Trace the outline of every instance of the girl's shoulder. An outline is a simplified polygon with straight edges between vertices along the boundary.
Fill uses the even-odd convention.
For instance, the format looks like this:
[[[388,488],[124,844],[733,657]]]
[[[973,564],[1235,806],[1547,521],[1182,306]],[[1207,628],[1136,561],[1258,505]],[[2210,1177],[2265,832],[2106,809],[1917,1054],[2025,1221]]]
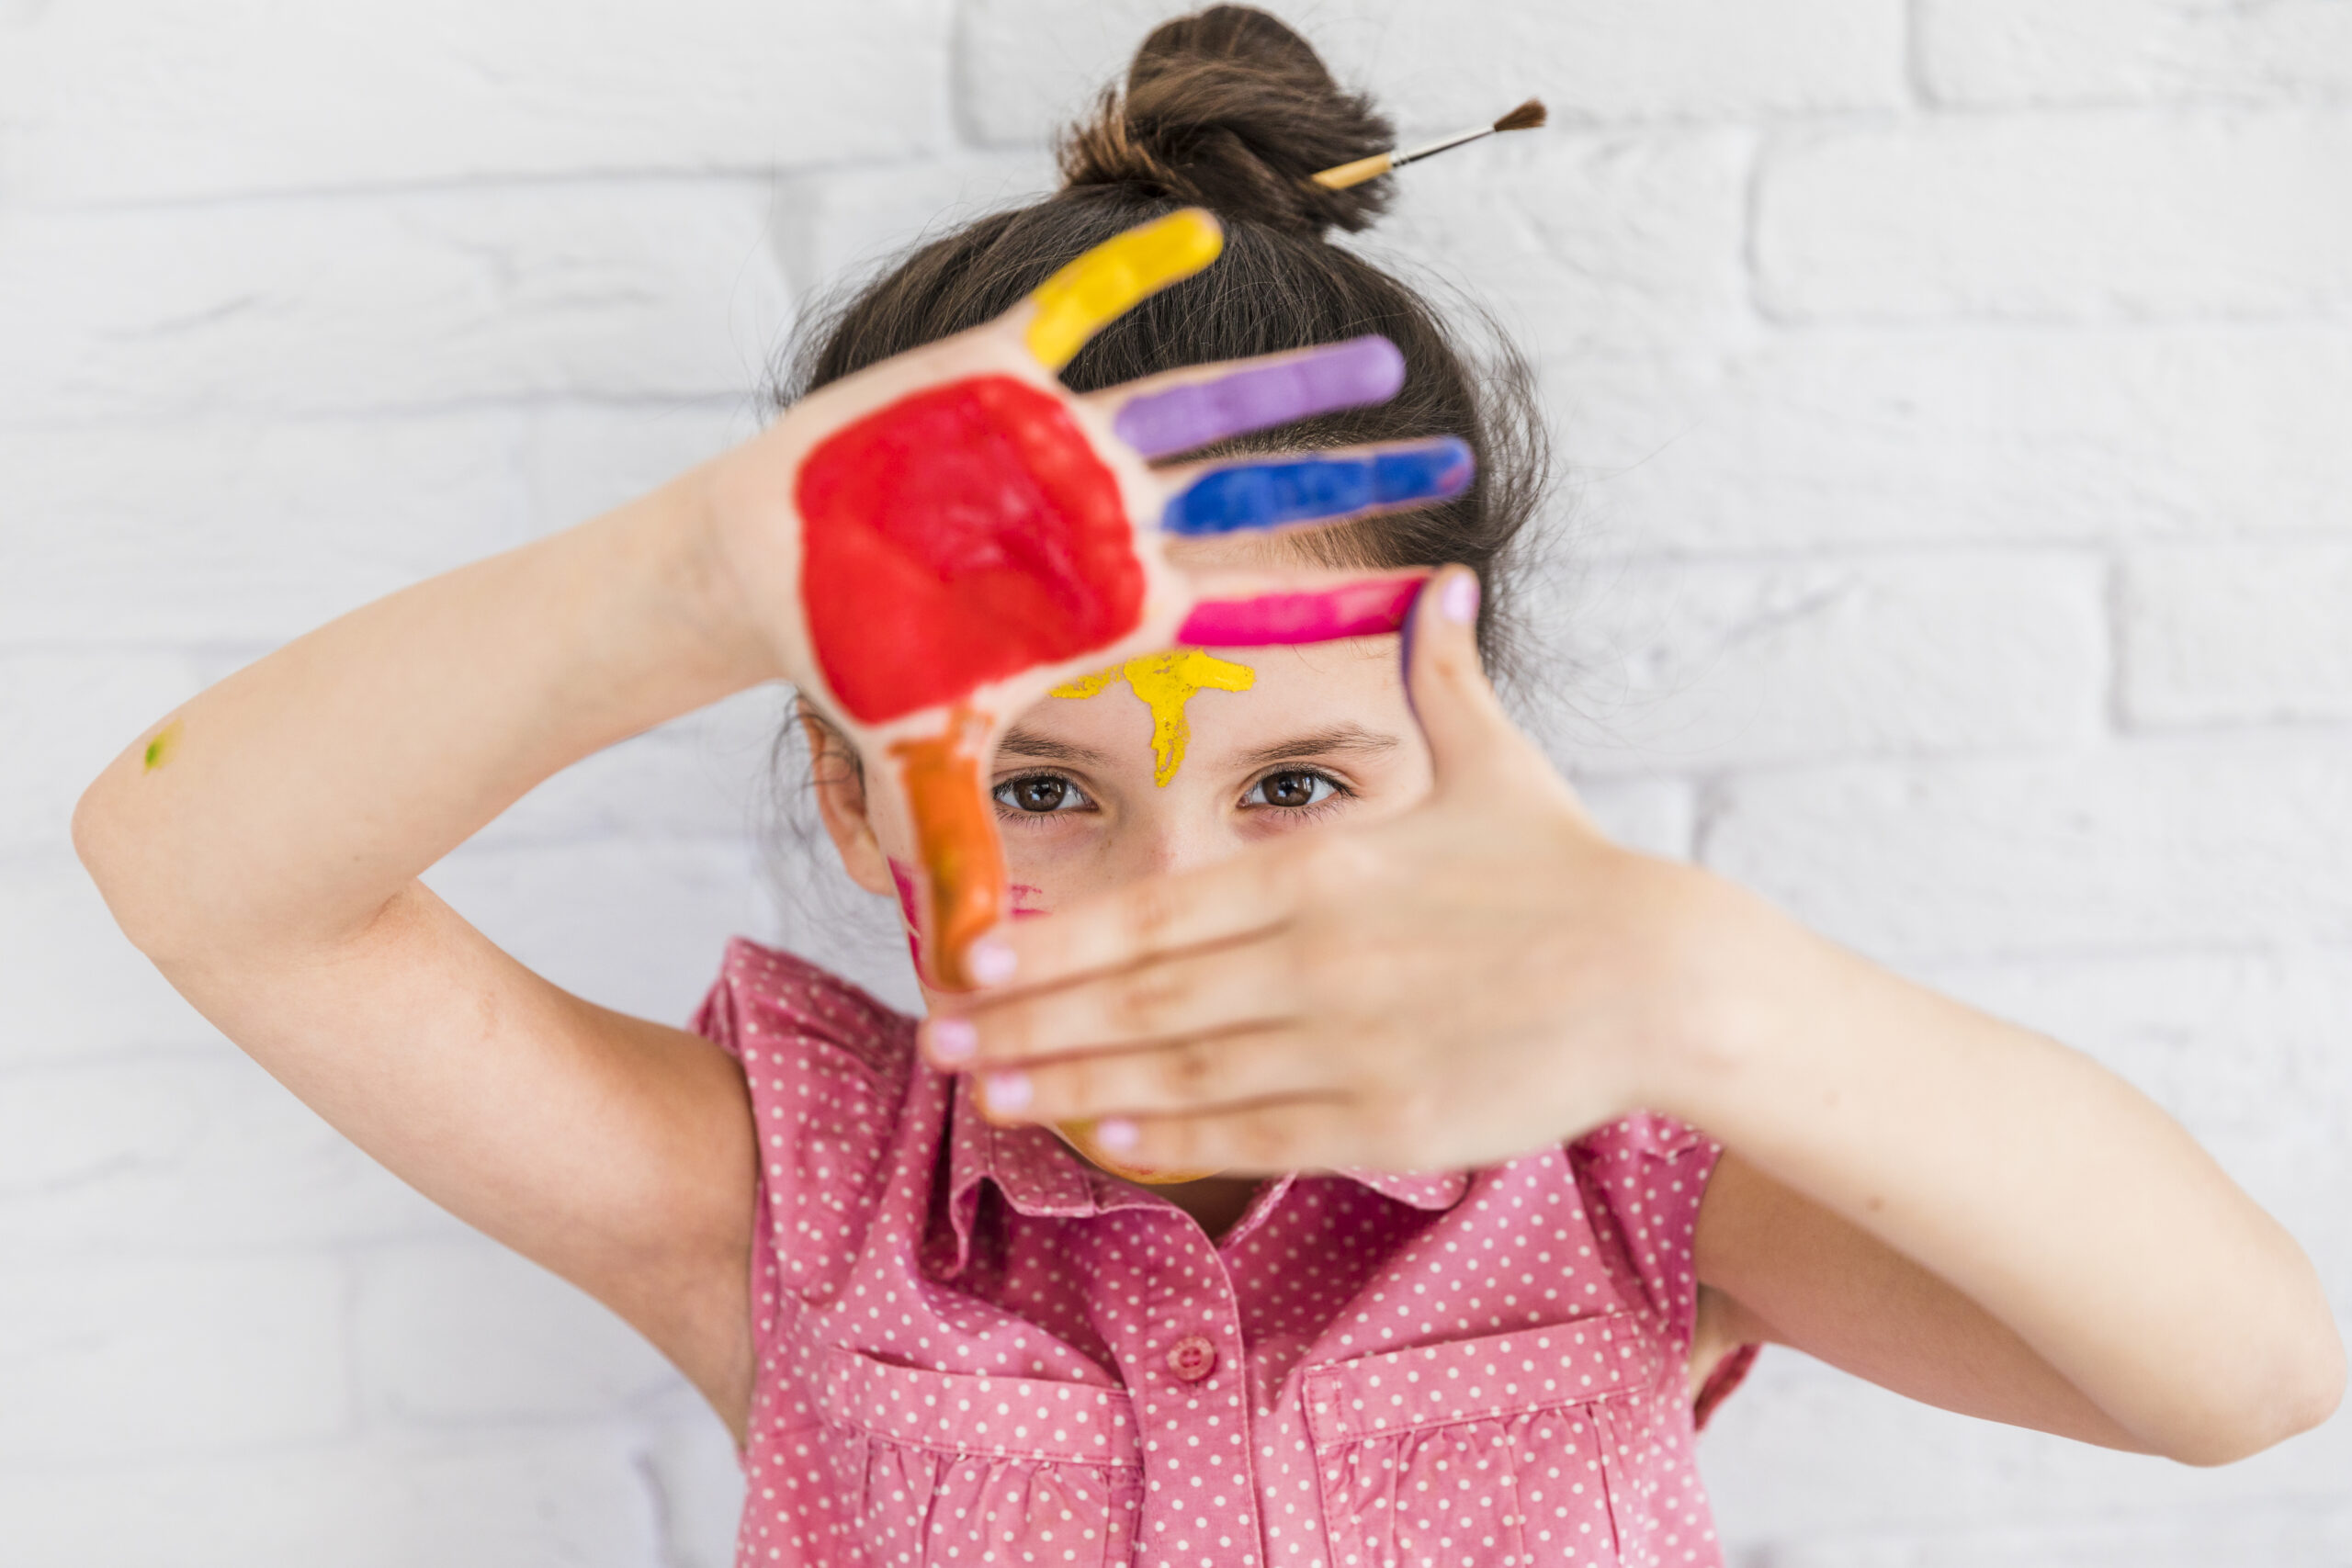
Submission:
[[[888,1171],[929,1169],[920,1151],[939,1126],[936,1076],[918,1067],[914,1021],[842,977],[787,953],[738,936],[727,947],[719,972],[691,1027],[740,1060],[761,1154],[758,1169],[759,1240],[755,1252],[765,1309],[758,1325],[763,1353],[780,1325],[778,1292],[807,1301],[834,1290],[862,1245]]]
[[[1638,1110],[1590,1130],[1567,1145],[1572,1157],[1584,1161],[1619,1161],[1636,1158],[1673,1161],[1703,1160],[1711,1165],[1721,1146],[1695,1126],[1659,1112]]]
[[[752,1067],[765,1055],[781,1065],[787,1058],[845,1056],[886,1080],[902,1084],[914,1058],[915,1019],[885,1004],[856,985],[795,954],[739,936],[729,941],[718,976],[689,1026]]]
[[[1632,1271],[1677,1350],[1687,1349],[1695,1332],[1698,1286],[1694,1256],[1698,1215],[1706,1187],[1723,1152],[1721,1144],[1689,1123],[1657,1112],[1638,1111],[1589,1131],[1566,1146],[1567,1162],[1600,1244]]]

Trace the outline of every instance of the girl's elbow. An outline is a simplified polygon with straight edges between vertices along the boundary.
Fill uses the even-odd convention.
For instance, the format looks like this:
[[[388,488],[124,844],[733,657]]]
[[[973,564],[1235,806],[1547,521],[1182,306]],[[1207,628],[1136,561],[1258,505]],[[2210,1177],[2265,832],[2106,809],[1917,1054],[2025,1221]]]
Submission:
[[[80,862],[126,939],[166,974],[175,959],[200,950],[205,941],[220,936],[220,924],[212,913],[177,892],[180,880],[159,869],[168,863],[149,824],[123,807],[108,778],[102,776],[77,801],[71,821],[71,843]]]
[[[2331,1323],[2296,1355],[2283,1356],[2267,1387],[2244,1404],[2236,1417],[2202,1420],[2180,1440],[2165,1447],[2166,1456],[2185,1464],[2210,1468],[2237,1462],[2327,1422],[2340,1407],[2346,1389],[2346,1367],[2344,1342]]]
[[[2265,1447],[2317,1427],[2331,1419],[2341,1406],[2346,1387],[2346,1360],[2345,1342],[2331,1319],[2314,1337],[2313,1344],[2301,1359],[2290,1391],[2280,1400],[2280,1415],[2274,1430],[2259,1447]]]
[[[125,842],[127,835],[110,807],[108,779],[102,777],[89,786],[78,799],[70,820],[70,840],[76,856],[128,933],[130,923],[123,918],[124,867],[137,860]]]
[[[142,860],[135,833],[113,805],[107,778],[103,777],[90,786],[78,800],[71,819],[71,842],[82,864],[126,936],[152,957],[167,940],[167,929],[159,917],[146,883],[137,874]]]

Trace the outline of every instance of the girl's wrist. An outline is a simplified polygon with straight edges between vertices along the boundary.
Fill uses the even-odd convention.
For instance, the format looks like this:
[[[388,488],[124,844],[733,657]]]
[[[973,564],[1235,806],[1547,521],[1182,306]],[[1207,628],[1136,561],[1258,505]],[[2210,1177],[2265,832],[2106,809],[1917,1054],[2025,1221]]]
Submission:
[[[561,671],[548,700],[576,717],[565,722],[559,767],[620,739],[786,673],[751,611],[751,601],[728,566],[711,524],[712,463],[704,463],[606,513],[539,542],[548,556],[542,567],[573,640],[554,653]]]
[[[693,468],[654,494],[667,565],[662,576],[673,593],[682,618],[697,631],[733,690],[774,680],[797,681],[777,646],[777,615],[763,611],[748,584],[742,564],[729,548],[720,513],[727,484],[723,457]]]
[[[1806,1010],[1800,998],[1817,990],[1827,976],[1828,944],[1763,898],[1731,882],[1693,867],[1671,867],[1668,914],[1665,921],[1663,979],[1651,989],[1662,1010],[1644,1032],[1634,1076],[1636,1104],[1712,1130],[1727,1124],[1726,1098],[1741,1081],[1787,1057]]]

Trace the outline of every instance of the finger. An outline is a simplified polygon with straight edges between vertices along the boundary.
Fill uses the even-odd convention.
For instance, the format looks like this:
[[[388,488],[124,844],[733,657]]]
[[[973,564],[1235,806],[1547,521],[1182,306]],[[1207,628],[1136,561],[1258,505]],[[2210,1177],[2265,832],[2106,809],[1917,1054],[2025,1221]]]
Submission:
[[[988,722],[967,712],[942,736],[893,741],[888,755],[914,829],[919,875],[919,947],[933,984],[943,990],[966,989],[974,983],[967,955],[975,941],[1001,919],[1005,904],[1006,876],[984,765],[988,750]]]
[[[1222,231],[1216,219],[1204,209],[1187,208],[1124,232],[1087,251],[1053,274],[1028,297],[1035,309],[1023,331],[1024,344],[1042,366],[1056,372],[1069,362],[1094,333],[1146,297],[1207,266],[1221,252]]]
[[[1095,1122],[1087,1119],[1053,1123],[1054,1129],[1096,1166],[1121,1179],[1145,1185],[1170,1185],[1194,1181],[1220,1174],[1215,1168],[1191,1169],[1165,1167],[1145,1169],[1121,1164],[1094,1140]]]
[[[1441,784],[1500,754],[1515,755],[1529,750],[1486,677],[1476,637],[1481,593],[1478,577],[1469,568],[1449,565],[1431,579],[1411,609],[1401,655],[1408,694],[1430,746],[1436,776]]]
[[[925,1037],[942,1066],[951,1068],[1039,1064],[1040,1059],[1159,1043],[1190,1036],[1273,1026],[1295,1013],[1295,972],[1275,942],[1245,942],[1180,953],[1075,983],[985,1000],[926,1025]],[[950,1050],[935,1049],[942,1039],[953,1039]]]
[[[1179,536],[1216,535],[1307,522],[1331,521],[1445,499],[1467,488],[1475,468],[1470,448],[1457,437],[1447,436],[1345,452],[1244,460],[1174,471],[1170,478],[1176,486],[1161,515],[1162,530]]]
[[[979,1077],[983,1106],[991,1119],[1057,1123],[1117,1115],[1149,1115],[1236,1108],[1269,1099],[1332,1091],[1330,1065],[1306,1049],[1301,1032],[1289,1028],[1201,1037],[1148,1048],[1096,1054],[984,1073]]]
[[[1193,574],[1192,584],[1199,597],[1175,634],[1179,645],[1210,648],[1232,648],[1320,642],[1400,631],[1429,573],[1423,569],[1386,573]]]
[[[1089,1128],[1088,1142],[1125,1168],[1139,1170],[1213,1171],[1238,1175],[1271,1175],[1367,1163],[1360,1157],[1361,1133],[1352,1101],[1333,1096],[1279,1100],[1205,1113],[1104,1118]]]
[[[1333,410],[1385,402],[1404,384],[1404,356],[1389,340],[1375,333],[1303,351],[1227,365],[1193,367],[1115,388],[1091,400],[1111,409],[1112,430],[1147,459],[1197,448],[1233,435],[1287,423]]]
[[[1301,874],[1301,854],[1316,848],[1302,840],[1299,846],[1272,846],[1178,875],[1148,878],[1091,901],[1042,918],[1001,927],[973,946],[967,968],[980,987],[1009,992],[1057,985],[1083,976],[1128,967],[1159,956],[1238,940],[1277,928],[1289,919],[1310,877]]]

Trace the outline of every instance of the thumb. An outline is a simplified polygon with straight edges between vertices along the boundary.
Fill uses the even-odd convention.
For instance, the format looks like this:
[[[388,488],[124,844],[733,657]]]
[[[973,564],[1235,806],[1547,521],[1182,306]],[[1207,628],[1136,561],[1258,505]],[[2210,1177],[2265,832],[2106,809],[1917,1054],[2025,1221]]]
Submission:
[[[1482,587],[1475,571],[1458,565],[1444,568],[1424,584],[1405,624],[1402,653],[1407,694],[1430,747],[1439,787],[1465,773],[1521,761],[1526,747],[1485,675],[1476,637]]]

